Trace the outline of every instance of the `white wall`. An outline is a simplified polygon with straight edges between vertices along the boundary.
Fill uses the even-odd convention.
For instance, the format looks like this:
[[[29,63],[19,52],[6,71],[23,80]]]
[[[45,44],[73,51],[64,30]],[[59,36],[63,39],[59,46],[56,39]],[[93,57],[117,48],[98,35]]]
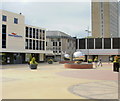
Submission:
[[[2,15],[6,15],[7,16],[7,20],[5,23],[3,20],[2,24],[5,24],[7,28],[6,39],[6,49],[2,49],[4,50],[2,51],[9,50],[13,49],[17,51],[18,49],[18,51],[22,50],[20,51],[24,50],[25,46],[25,38],[24,40],[25,36],[25,25],[24,20],[25,20],[24,16],[19,14],[13,13],[6,11],[3,10],[2,13]],[[8,35],[12,33],[17,33],[15,34],[19,35],[23,37],[18,37],[10,36]],[[14,24],[14,18],[18,18],[18,24]]]

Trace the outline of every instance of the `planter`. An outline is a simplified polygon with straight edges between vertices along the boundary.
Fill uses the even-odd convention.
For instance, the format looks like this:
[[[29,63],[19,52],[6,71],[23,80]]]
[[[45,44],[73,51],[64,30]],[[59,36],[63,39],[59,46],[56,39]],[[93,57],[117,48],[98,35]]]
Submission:
[[[65,69],[66,68],[79,69],[92,69],[93,68],[93,64],[64,64]]]
[[[37,69],[37,64],[31,64],[29,65],[31,69]]]
[[[48,61],[48,64],[53,64],[53,61]]]

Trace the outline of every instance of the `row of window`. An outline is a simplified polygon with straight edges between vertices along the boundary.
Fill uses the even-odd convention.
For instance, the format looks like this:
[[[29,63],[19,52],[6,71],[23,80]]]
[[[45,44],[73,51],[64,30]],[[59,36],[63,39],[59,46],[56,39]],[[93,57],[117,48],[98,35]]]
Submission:
[[[7,22],[7,16],[6,15],[2,15],[2,21]],[[13,24],[18,24],[18,18],[14,18],[13,22],[15,23]]]
[[[99,38],[95,39],[95,43],[93,38],[89,38],[88,40],[87,38],[87,49],[94,49],[95,46],[95,49],[103,49],[101,48],[106,49],[111,49],[111,39],[109,38],[104,38],[103,42],[102,43],[102,38]],[[86,49],[86,40],[84,39],[77,39],[76,42],[76,48],[79,49]],[[113,38],[112,45],[112,49],[120,49],[120,38]]]
[[[53,51],[53,53],[61,53],[61,51]]]
[[[26,42],[25,49],[29,49],[38,50],[45,50],[45,41],[41,41],[29,39],[26,39]]]
[[[38,29],[29,27],[26,27],[26,37],[31,38],[39,39],[43,39],[44,41],[45,37],[45,30]]]
[[[61,42],[53,42],[53,46],[61,46]]]

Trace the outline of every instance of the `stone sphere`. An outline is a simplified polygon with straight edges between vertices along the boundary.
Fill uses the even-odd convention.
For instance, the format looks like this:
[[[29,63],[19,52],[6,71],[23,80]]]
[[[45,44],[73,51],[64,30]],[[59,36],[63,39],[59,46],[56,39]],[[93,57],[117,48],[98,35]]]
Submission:
[[[83,56],[85,56],[82,52],[78,51],[79,52],[75,52],[73,55],[75,58]]]
[[[69,54],[65,54],[64,57],[66,58],[70,58],[70,55]]]

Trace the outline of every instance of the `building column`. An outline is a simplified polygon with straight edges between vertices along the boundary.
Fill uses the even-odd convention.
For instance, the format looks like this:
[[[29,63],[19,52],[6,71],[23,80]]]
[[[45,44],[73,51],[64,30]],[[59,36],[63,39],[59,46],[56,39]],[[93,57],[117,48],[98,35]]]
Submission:
[[[77,49],[79,49],[79,39],[77,39],[77,46],[78,44]]]
[[[102,38],[102,49],[104,49],[104,38]]]
[[[94,39],[94,50],[95,48],[95,37]]]
[[[85,40],[85,45],[86,45],[85,49],[87,49],[87,37]]]
[[[111,38],[111,49],[113,49],[113,38]]]

